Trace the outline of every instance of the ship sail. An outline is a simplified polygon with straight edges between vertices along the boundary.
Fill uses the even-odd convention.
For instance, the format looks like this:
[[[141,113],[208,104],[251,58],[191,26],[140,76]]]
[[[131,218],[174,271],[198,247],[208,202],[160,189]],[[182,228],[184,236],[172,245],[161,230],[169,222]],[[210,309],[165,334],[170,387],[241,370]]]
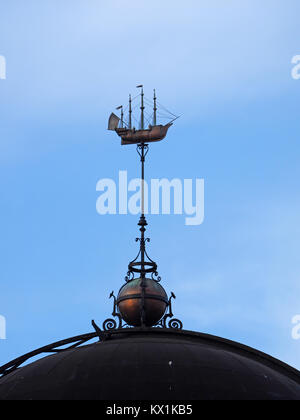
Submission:
[[[113,112],[110,116],[108,126],[108,130],[110,130],[114,131],[118,128],[120,120],[120,118],[116,115]]]

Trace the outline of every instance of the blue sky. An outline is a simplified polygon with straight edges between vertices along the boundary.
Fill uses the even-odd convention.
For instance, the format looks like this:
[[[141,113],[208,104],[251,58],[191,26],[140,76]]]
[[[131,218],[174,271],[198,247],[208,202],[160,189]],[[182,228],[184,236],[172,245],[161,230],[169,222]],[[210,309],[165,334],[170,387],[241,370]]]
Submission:
[[[128,170],[129,177],[137,177],[139,169],[135,149],[121,148],[115,136],[106,130],[109,113],[143,82],[149,97],[154,86],[160,100],[181,117],[172,128],[166,141],[152,146],[148,158],[147,177],[205,178],[205,223],[197,227],[184,226],[184,216],[149,216],[150,254],[158,263],[164,287],[178,296],[173,310],[187,329],[210,333],[241,342],[266,352],[300,369],[300,342],[291,339],[292,317],[300,312],[300,229],[299,104],[300,80],[291,79],[292,57],[300,54],[299,4],[297,0],[261,0],[159,1],[84,0],[20,1],[13,0],[0,7],[0,54],[7,58],[7,80],[0,80],[0,156],[1,228],[0,251],[0,314],[7,318],[7,340],[0,342],[0,364],[42,345],[91,330],[90,321],[94,319],[100,323],[112,313],[108,294],[123,284],[128,262],[136,255],[137,218],[133,216],[99,216],[96,211],[96,183],[101,178],[118,178],[118,170]]]

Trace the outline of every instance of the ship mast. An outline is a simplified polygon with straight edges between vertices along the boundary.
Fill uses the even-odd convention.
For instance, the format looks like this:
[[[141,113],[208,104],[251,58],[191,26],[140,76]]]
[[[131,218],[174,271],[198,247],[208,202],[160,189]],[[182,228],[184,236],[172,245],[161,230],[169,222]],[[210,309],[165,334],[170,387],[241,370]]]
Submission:
[[[129,127],[127,128],[131,129],[132,127],[132,99],[130,94],[129,97]]]
[[[143,85],[138,85],[137,88],[141,88],[141,108],[140,106],[141,112],[141,130],[144,130],[144,108],[145,110],[144,101],[144,96]]]
[[[156,91],[154,88],[154,107],[153,111],[154,109],[153,125],[156,126],[157,124],[157,102]]]

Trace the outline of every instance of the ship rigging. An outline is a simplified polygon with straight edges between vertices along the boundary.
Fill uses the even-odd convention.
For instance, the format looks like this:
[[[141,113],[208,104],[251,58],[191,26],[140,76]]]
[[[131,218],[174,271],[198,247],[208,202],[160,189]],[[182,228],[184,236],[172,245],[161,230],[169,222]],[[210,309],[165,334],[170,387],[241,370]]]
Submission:
[[[123,104],[115,109],[120,111],[120,117],[113,113],[110,116],[108,126],[108,130],[116,131],[116,132],[121,139],[121,145],[140,144],[160,141],[165,138],[169,129],[179,117],[169,111],[157,101],[156,91],[154,90],[153,102],[147,99],[144,94],[143,84],[136,87],[142,90],[137,96],[133,98],[129,95],[129,105],[124,109]],[[139,107],[140,109],[140,116],[138,120],[133,112]],[[158,119],[167,119],[167,124],[157,124]],[[152,113],[149,113],[145,105],[153,107]],[[134,122],[137,122],[138,129],[134,126]],[[140,103],[134,103],[140,97]],[[127,118],[124,117],[126,113]]]

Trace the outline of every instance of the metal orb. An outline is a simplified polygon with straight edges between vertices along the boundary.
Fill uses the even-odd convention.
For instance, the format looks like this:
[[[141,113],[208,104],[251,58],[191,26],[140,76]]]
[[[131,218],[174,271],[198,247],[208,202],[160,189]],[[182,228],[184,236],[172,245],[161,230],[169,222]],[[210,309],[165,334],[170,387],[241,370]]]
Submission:
[[[143,300],[142,298],[143,294],[142,289],[142,278],[138,278],[132,280],[127,283],[120,289],[117,300],[118,309],[124,321],[131,326],[138,327],[142,325]],[[156,280],[146,278],[148,279],[144,279],[144,324],[149,327],[158,323],[163,316],[168,305],[168,298],[164,289]]]

